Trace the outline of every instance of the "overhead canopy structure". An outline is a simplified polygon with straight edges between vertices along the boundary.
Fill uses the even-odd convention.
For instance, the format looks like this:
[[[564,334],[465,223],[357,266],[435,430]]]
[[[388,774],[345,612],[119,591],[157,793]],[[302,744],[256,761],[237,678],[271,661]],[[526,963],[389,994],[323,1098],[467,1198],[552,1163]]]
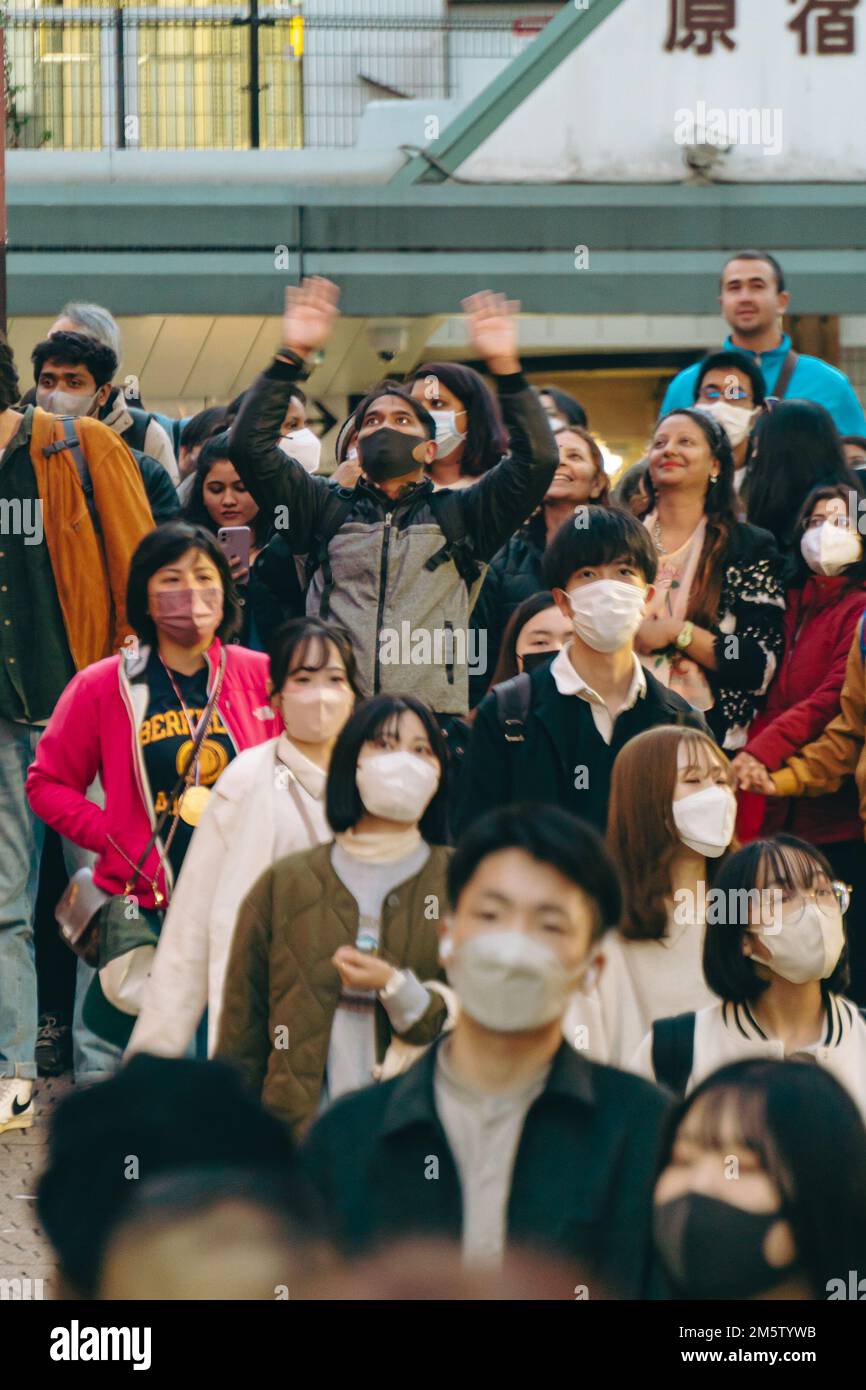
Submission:
[[[9,313],[47,316],[69,297],[102,301],[122,315],[161,313],[274,314],[280,310],[283,285],[303,273],[326,274],[341,283],[345,312],[358,315],[450,314],[463,296],[487,285],[507,289],[530,313],[708,313],[715,301],[720,263],[727,251],[755,245],[771,249],[784,260],[798,313],[866,313],[866,185],[559,186],[523,187],[442,185],[303,188],[119,185],[64,187],[25,185],[10,189]]]

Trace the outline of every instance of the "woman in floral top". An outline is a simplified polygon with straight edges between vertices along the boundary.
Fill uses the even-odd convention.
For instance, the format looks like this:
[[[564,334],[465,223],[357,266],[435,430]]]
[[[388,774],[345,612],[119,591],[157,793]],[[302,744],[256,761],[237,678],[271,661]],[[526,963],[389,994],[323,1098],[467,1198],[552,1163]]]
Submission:
[[[645,485],[651,501],[645,520],[661,559],[653,597],[635,643],[644,665],[659,679],[703,711],[719,743],[729,751],[743,747],[751,719],[774,674],[783,646],[784,589],[781,577],[782,562],[770,533],[737,520],[731,447],[722,426],[699,409],[681,409],[659,420],[650,450]]]

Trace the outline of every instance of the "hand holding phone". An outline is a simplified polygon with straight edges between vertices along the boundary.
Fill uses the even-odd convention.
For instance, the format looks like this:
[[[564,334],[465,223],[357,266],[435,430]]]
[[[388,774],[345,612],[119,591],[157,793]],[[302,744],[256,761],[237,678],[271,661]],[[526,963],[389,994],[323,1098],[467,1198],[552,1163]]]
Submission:
[[[218,532],[218,541],[228,561],[235,582],[242,584],[247,582],[249,573],[250,554],[252,539],[252,532],[249,526],[221,527]]]

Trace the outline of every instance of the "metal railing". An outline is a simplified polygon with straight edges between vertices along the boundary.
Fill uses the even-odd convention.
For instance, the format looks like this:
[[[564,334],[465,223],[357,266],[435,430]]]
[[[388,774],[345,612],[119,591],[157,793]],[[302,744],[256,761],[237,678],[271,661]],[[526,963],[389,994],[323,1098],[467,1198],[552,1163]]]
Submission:
[[[6,33],[7,93],[7,141],[10,148],[79,150],[120,149],[168,150],[326,147],[354,145],[365,105],[374,99],[437,98],[475,94],[535,36],[537,29],[506,18],[443,20],[396,16],[388,19],[318,15],[307,19],[293,3],[262,5],[253,0],[242,5],[84,6],[73,9],[8,7],[0,17]]]

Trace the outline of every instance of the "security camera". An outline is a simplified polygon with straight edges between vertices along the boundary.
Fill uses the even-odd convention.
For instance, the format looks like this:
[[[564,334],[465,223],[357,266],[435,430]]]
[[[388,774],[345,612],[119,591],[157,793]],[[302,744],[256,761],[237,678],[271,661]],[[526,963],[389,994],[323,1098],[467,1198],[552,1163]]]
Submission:
[[[687,167],[696,178],[700,180],[712,181],[712,177],[733,147],[729,145],[721,145],[707,141],[697,141],[687,145],[683,149],[683,158]]]
[[[401,324],[372,325],[367,330],[367,339],[370,345],[382,362],[389,363],[404,351],[408,343],[408,330]]]

